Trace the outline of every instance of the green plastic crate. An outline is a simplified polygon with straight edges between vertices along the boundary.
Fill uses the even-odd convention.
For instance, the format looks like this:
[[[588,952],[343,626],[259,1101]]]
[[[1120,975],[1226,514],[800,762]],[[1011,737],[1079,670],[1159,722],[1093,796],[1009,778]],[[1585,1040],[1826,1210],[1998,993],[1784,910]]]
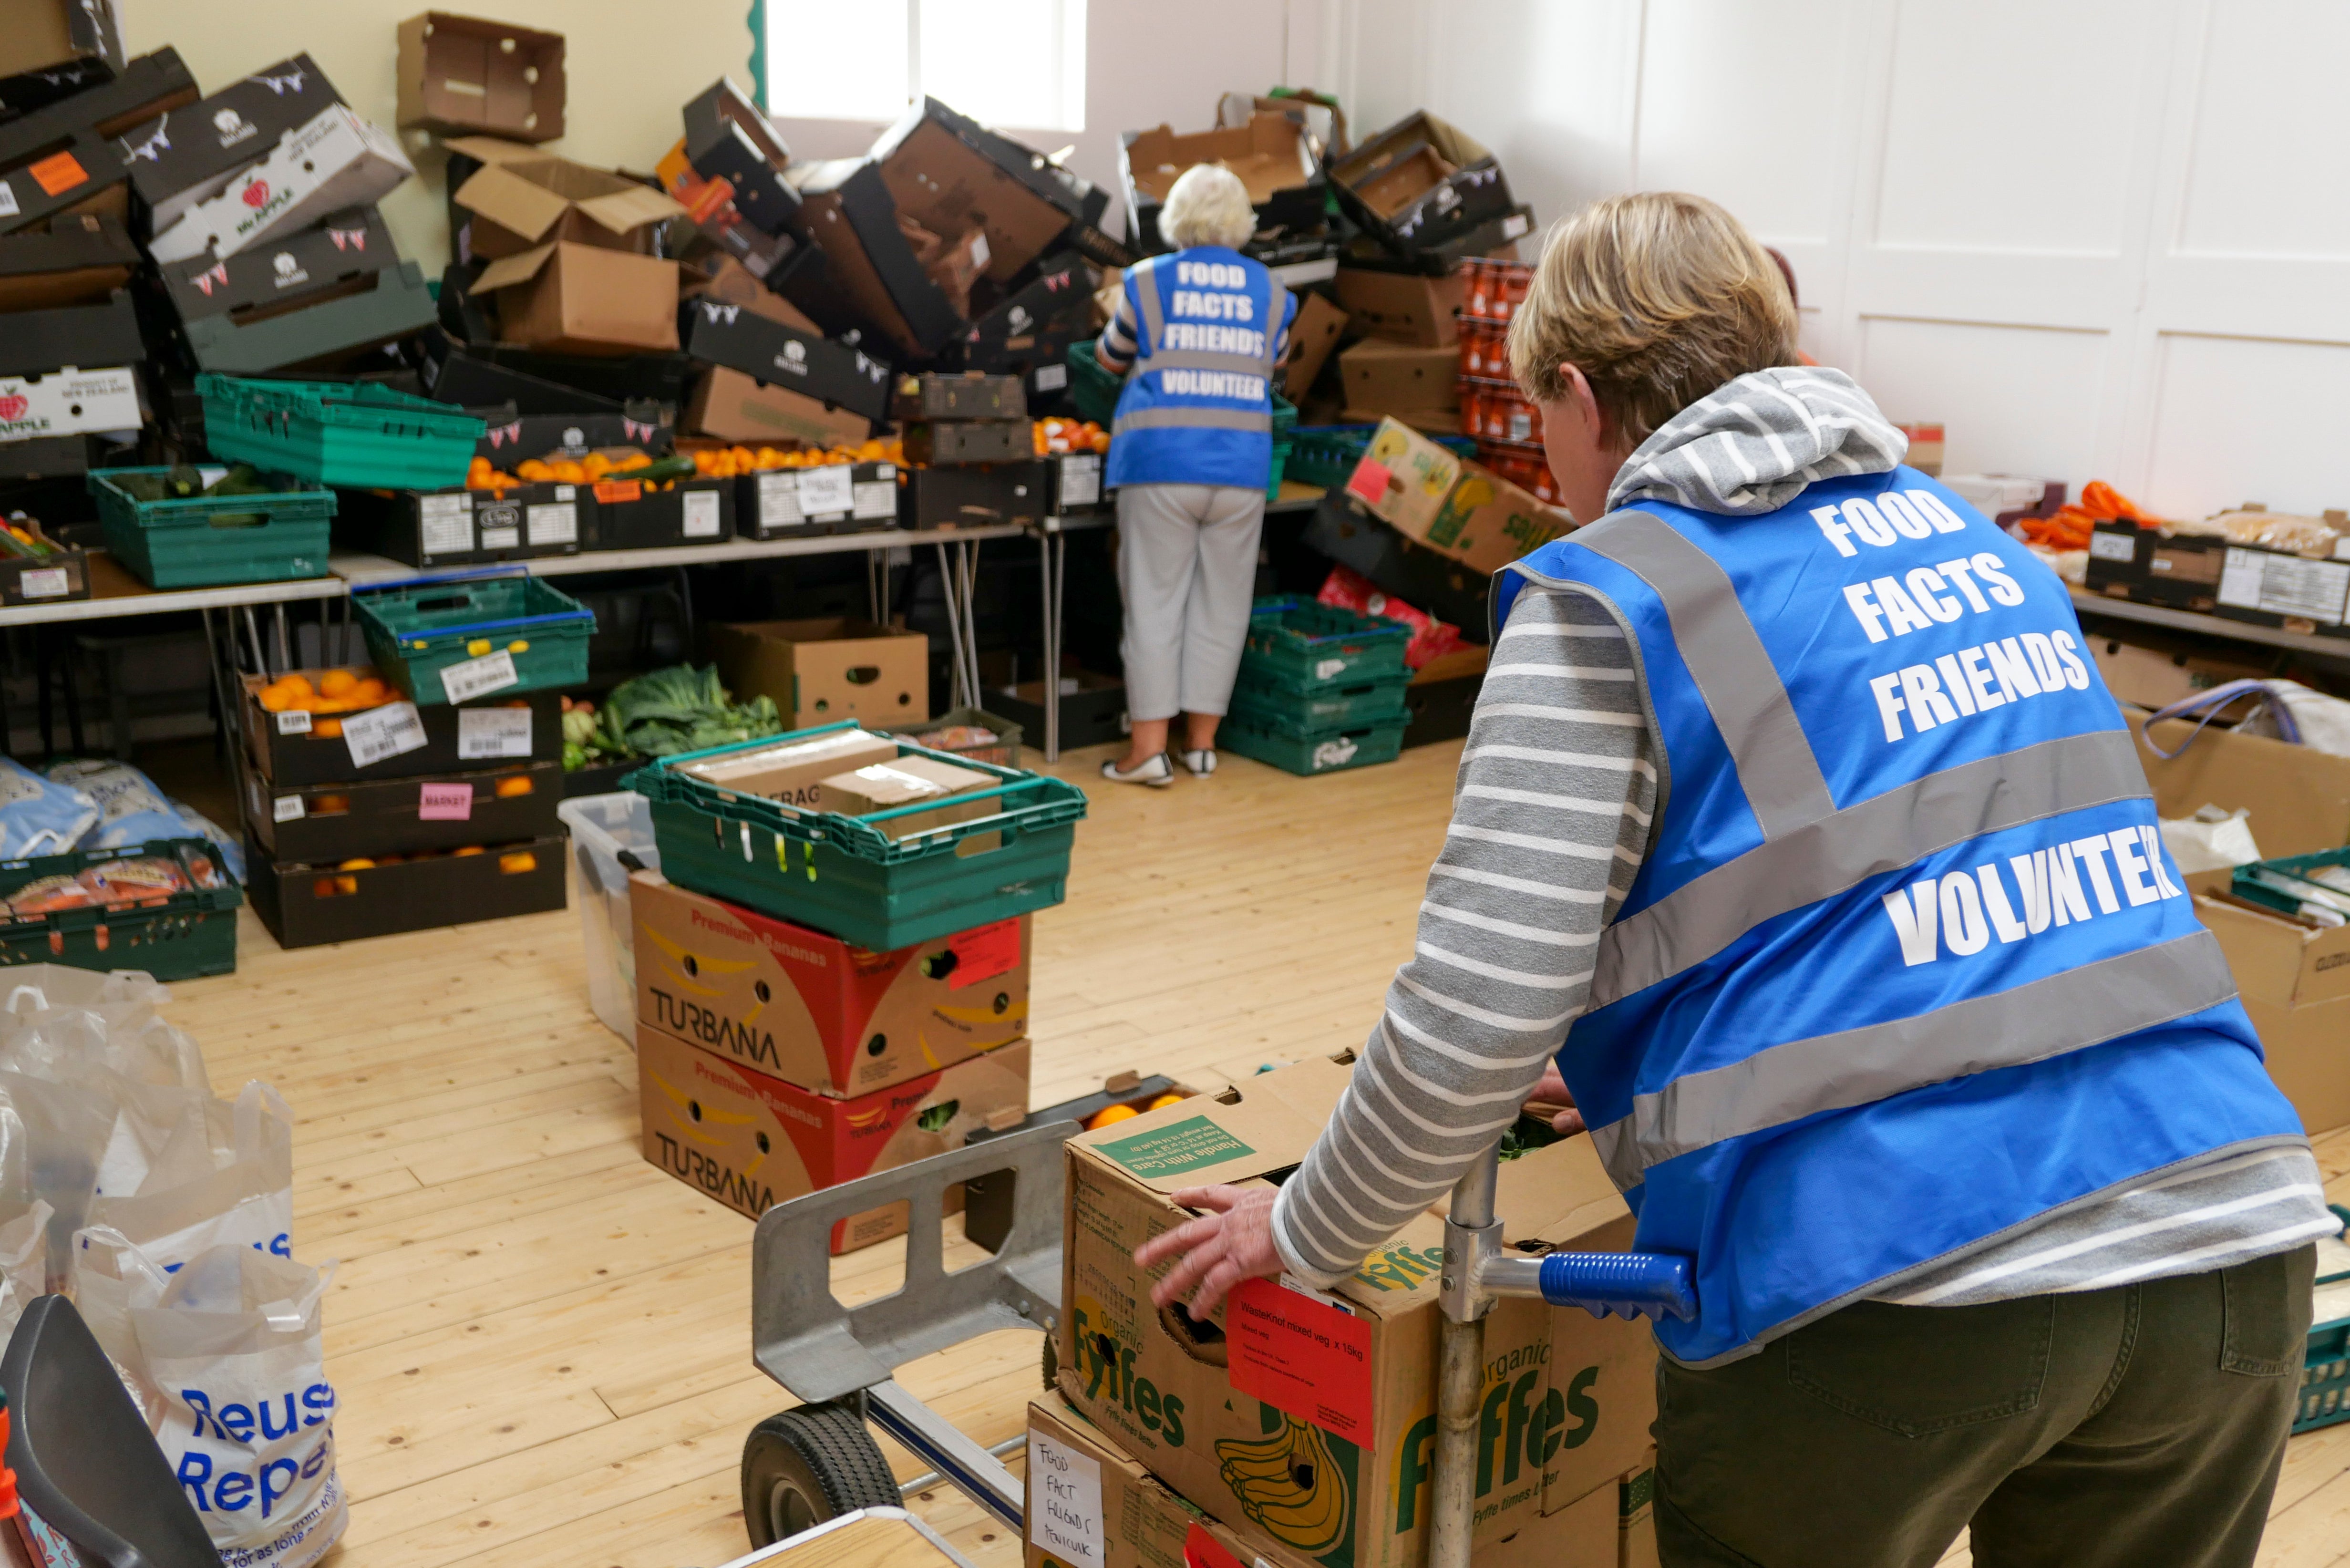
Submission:
[[[1231,713],[1263,728],[1307,733],[1409,722],[1406,693],[1412,677],[1409,670],[1347,683],[1315,687],[1306,691],[1255,678],[1249,657],[1245,655],[1231,699]]]
[[[339,487],[432,490],[461,485],[486,423],[446,404],[402,394],[369,383],[345,384],[251,380],[208,373],[196,378],[203,406],[205,444],[217,456]]]
[[[2350,847],[2262,861],[2235,867],[2230,889],[2236,897],[2287,913],[2296,913],[2305,901],[2339,909],[2350,902],[2350,891],[2309,880],[2309,873],[2330,867],[2350,867]]]
[[[1378,427],[1377,423],[1296,427],[1290,432],[1293,445],[1288,462],[1288,477],[1330,489],[1345,484],[1366,452]],[[1473,458],[1477,451],[1474,440],[1467,436],[1420,433],[1460,457]]]
[[[0,899],[14,895],[39,878],[76,876],[91,867],[113,860],[139,857],[170,858],[186,868],[195,856],[209,861],[219,885],[171,894],[161,904],[142,907],[70,909],[16,919],[0,904],[0,967],[47,961],[97,971],[138,970],[168,982],[234,972],[236,955],[236,911],[243,899],[217,850],[203,839],[152,840],[136,847],[84,850],[0,863]]]
[[[1225,717],[1217,732],[1218,747],[1301,776],[1344,771],[1393,761],[1400,754],[1408,720],[1399,720],[1390,724],[1363,725],[1303,734],[1252,722],[1236,711]]]
[[[875,951],[889,951],[1063,902],[1076,822],[1087,812],[1084,793],[1062,780],[899,742],[899,750],[994,774],[1003,782],[964,799],[994,799],[997,814],[905,838],[892,838],[879,824],[933,808],[920,805],[863,817],[795,810],[767,797],[737,794],[677,771],[683,764],[857,727],[847,722],[658,760],[627,777],[625,786],[649,797],[663,876],[681,886],[816,929]]]
[[[594,614],[543,580],[508,568],[428,576],[352,591],[371,661],[389,682],[421,706],[451,702],[442,671],[503,652],[511,659],[515,680],[474,692],[484,697],[578,685],[587,680],[589,641],[595,629]]]
[[[333,491],[287,479],[294,488],[268,495],[204,496],[151,501],[140,499],[120,485],[126,476],[169,474],[167,466],[91,470],[85,482],[97,504],[108,549],[126,568],[151,588],[173,589],[317,577],[328,573],[330,531],[338,500]]]
[[[2338,1316],[2314,1323],[2306,1336],[2303,1368],[2291,1432],[2298,1433],[2350,1420],[2350,1316]],[[2316,1283],[2321,1287],[2350,1282],[2350,1272],[2326,1272],[2323,1263]],[[2350,1223],[2350,1209],[2330,1204],[2333,1214]],[[2321,1259],[2328,1243],[2321,1241]]]
[[[1253,683],[1303,692],[1402,674],[1408,679],[1405,654],[1412,633],[1407,626],[1325,605],[1301,596],[1274,596],[1254,601],[1243,661]]]

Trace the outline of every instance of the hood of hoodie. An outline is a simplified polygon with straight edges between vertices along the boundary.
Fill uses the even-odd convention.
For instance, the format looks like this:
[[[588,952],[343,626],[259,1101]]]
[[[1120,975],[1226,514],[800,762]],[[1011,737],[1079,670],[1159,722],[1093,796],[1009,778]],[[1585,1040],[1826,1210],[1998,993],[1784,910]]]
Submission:
[[[1840,370],[1788,366],[1745,374],[1685,409],[1650,436],[1625,462],[1611,484],[1607,504],[1611,511],[1645,497],[1715,514],[1748,515],[1777,512],[1814,481],[1889,472],[1907,452],[1908,439],[1882,415],[1867,394]]]

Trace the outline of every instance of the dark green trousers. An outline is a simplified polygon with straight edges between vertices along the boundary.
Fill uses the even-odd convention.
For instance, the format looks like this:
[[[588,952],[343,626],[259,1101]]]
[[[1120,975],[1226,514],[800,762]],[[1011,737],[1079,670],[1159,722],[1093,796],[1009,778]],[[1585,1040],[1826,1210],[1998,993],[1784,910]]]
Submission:
[[[2097,1291],[1950,1308],[1856,1303],[1742,1360],[1702,1371],[1660,1361],[1655,1520],[1665,1568],[1929,1568],[1966,1526],[1979,1568],[2230,1568],[2253,1563],[2283,1455],[2313,1306],[2314,1250],[2306,1247],[2232,1268]]]

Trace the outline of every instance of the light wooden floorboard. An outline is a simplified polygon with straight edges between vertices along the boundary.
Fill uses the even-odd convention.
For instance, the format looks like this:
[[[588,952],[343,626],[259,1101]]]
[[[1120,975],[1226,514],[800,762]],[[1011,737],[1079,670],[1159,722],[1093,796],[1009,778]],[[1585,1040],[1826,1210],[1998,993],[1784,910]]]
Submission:
[[[327,1342],[353,1522],[335,1562],[348,1568],[662,1568],[719,1563],[746,1550],[735,1475],[743,1433],[789,1399],[749,1359],[749,1223],[638,1158],[633,1054],[588,1012],[575,910],[289,954],[247,912],[238,975],[177,987],[172,1014],[201,1040],[217,1088],[263,1076],[285,1091],[297,1117],[296,1250],[307,1261],[343,1260],[328,1307]],[[1409,940],[1427,867],[1440,844],[1460,746],[1448,743],[1359,773],[1300,781],[1228,755],[1215,781],[1155,792],[1101,784],[1098,751],[1073,753],[1059,769],[1095,798],[1078,836],[1067,903],[1035,921],[1033,1104],[1069,1097],[1128,1066],[1211,1088],[1271,1063],[1359,1046]],[[2282,1568],[2350,1565],[2350,1425],[2293,1444],[2262,1563]],[[1015,1435],[1036,1382],[1035,1337],[1002,1334],[904,1368],[900,1378],[983,1443]],[[982,1568],[1015,1568],[1019,1542],[950,1489],[912,1503]],[[902,1254],[888,1243],[837,1262],[834,1275],[845,1298],[889,1289]],[[2337,1200],[2350,1200],[2350,1129],[2319,1148]],[[1968,1563],[1963,1536],[1946,1563]]]

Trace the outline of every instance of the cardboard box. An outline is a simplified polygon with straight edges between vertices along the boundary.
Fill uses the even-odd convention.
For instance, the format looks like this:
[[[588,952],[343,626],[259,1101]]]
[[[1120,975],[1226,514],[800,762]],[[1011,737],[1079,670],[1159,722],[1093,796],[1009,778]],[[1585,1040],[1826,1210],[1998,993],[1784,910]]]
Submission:
[[[977,269],[999,284],[1008,284],[1060,239],[1074,216],[1036,184],[1014,176],[993,153],[978,126],[934,99],[926,97],[877,140],[870,154],[899,213],[932,234],[951,242],[976,230],[984,237]]]
[[[2123,703],[2152,711],[2232,680],[2262,678],[2272,673],[2272,661],[2214,652],[2215,643],[2203,639],[2133,628],[2124,633],[2085,632],[2090,651],[2107,689]]]
[[[30,0],[11,8],[8,28],[0,32],[0,74],[13,75],[93,57],[119,67],[125,58],[113,5],[93,5],[87,0]]]
[[[20,521],[13,522],[52,547],[49,555],[38,560],[15,555],[0,556],[0,604],[10,606],[51,603],[88,598],[88,554],[84,549],[64,547],[42,525],[38,518],[28,514]]]
[[[860,443],[870,437],[873,422],[863,415],[729,368],[712,366],[695,385],[682,421],[685,429],[719,441],[744,444],[795,443],[820,448]]]
[[[1033,459],[1024,462],[965,464],[906,471],[900,499],[900,524],[907,528],[924,529],[1034,521],[1045,515],[1052,489],[1045,462]]]
[[[1415,432],[1398,420],[1384,420],[1344,489],[1405,535],[1487,575],[1572,529],[1573,521],[1499,476]]]
[[[71,366],[50,372],[22,376],[0,374],[0,444],[54,437],[137,430],[147,421],[134,369],[128,366],[85,370]]]
[[[1399,249],[1410,250],[1441,243],[1509,213],[1514,203],[1506,180],[1490,150],[1443,120],[1420,110],[1367,139],[1330,164],[1329,176],[1341,203],[1357,222]]]
[[[276,789],[257,774],[247,774],[248,819],[253,836],[280,862],[308,864],[558,836],[563,832],[556,809],[563,796],[560,761],[524,762],[504,768],[416,779],[387,780]]]
[[[937,353],[962,325],[945,292],[923,267],[899,223],[898,210],[878,165],[871,159],[845,159],[794,166],[793,179],[802,200],[805,223],[826,265],[796,270],[784,290],[835,336],[860,323],[907,357],[924,359]],[[853,320],[839,319],[844,308]]]
[[[1267,1281],[1248,1282],[1204,1325],[1148,1304],[1153,1277],[1132,1264],[1134,1248],[1191,1217],[1166,1197],[1180,1188],[1219,1182],[1254,1184],[1300,1160],[1333,1112],[1352,1068],[1350,1056],[1305,1062],[1070,1140],[1067,1214],[1059,1387],[1076,1408],[1186,1499],[1229,1514],[1234,1530],[1338,1568],[1415,1568],[1423,1559],[1432,1487],[1441,1220],[1423,1213],[1326,1298]],[[1487,1378],[1475,1537],[1481,1550],[1525,1530],[1553,1500],[1578,1500],[1631,1467],[1646,1450],[1654,1407],[1653,1343],[1646,1325],[1555,1312],[1536,1300],[1504,1300],[1486,1321]],[[1584,1137],[1534,1151],[1503,1167],[1497,1207],[1508,1246],[1525,1241],[1598,1251],[1628,1247],[1633,1220]]]
[[[21,311],[0,317],[0,376],[24,376],[85,365],[136,364],[147,358],[130,291],[118,289],[102,303]]]
[[[762,539],[859,532],[895,526],[898,514],[897,464],[862,462],[754,472],[739,476],[736,484],[736,527],[738,536]]]
[[[596,482],[592,488],[595,504],[589,521],[589,547],[603,550],[658,548],[675,545],[723,544],[734,537],[736,482],[732,478],[700,476],[677,480],[660,489],[650,489],[641,482],[616,474]]]
[[[1056,1394],[1049,1393],[1029,1406],[1025,1516],[1025,1568],[1298,1568],[1305,1560],[1249,1542],[1172,1491]]]
[[[806,245],[797,232],[768,233],[752,223],[734,200],[734,189],[729,182],[706,178],[696,171],[688,158],[687,141],[681,137],[655,165],[655,174],[663,188],[685,208],[702,241],[759,281],[780,283],[793,266],[806,258]],[[792,193],[796,213],[796,191]]]
[[[399,265],[397,249],[376,208],[364,206],[332,214],[317,229],[284,235],[278,244],[248,249],[226,257],[205,255],[157,267],[166,291],[182,323],[233,313],[251,317],[336,292],[349,292],[357,281]]]
[[[1021,462],[1033,460],[1035,448],[1032,423],[1024,418],[1012,420],[974,420],[913,423],[903,427],[903,450],[908,462],[920,467]]]
[[[1618,1535],[1618,1568],[1661,1568],[1653,1514],[1655,1485],[1655,1459],[1653,1448],[1645,1465],[1623,1478],[1619,1485]]]
[[[704,297],[687,309],[686,351],[698,360],[721,366],[874,421],[889,418],[892,377],[889,367],[851,347],[828,340],[814,331],[795,327],[749,306]]]
[[[2163,751],[2180,753],[2174,759],[2159,755],[2147,745],[2144,713],[2127,714],[2160,815],[2174,818],[2190,816],[2205,804],[2249,811],[2249,824],[2263,857],[2273,858],[2338,847],[2350,841],[2350,759],[2267,738],[2210,726],[2198,733],[2193,723],[2178,719],[2153,725],[2151,733]]]
[[[565,909],[567,841],[559,835],[533,841],[492,846],[480,856],[441,855],[346,871],[332,864],[308,866],[274,862],[264,846],[247,834],[247,890],[255,910],[283,948],[300,948]]]
[[[740,701],[761,693],[772,697],[794,730],[853,719],[871,728],[899,727],[929,717],[929,639],[921,633],[898,632],[868,621],[842,618],[712,625],[709,629],[709,647],[723,680]]]
[[[613,353],[588,356],[555,353],[505,343],[470,343],[463,355],[568,389],[574,403],[568,411],[620,411],[629,405],[647,401],[674,404],[684,403],[692,363],[680,351]],[[471,406],[501,401],[501,398],[476,399]],[[427,329],[424,337],[429,344],[436,329]]]
[[[995,775],[910,753],[828,776],[818,783],[818,809],[862,818],[938,802],[934,809],[893,817],[874,826],[894,839],[912,838],[995,813],[1000,808],[994,800],[962,800],[954,798],[994,786],[999,781]]]
[[[299,711],[272,713],[260,707],[259,693],[267,681],[263,676],[243,676],[240,727],[250,761],[263,779],[280,791],[365,779],[407,779],[471,771],[494,763],[559,761],[562,742],[557,694],[549,691],[519,697],[486,698],[463,706],[430,705],[417,710],[425,744],[358,768],[340,729],[341,717],[317,716]],[[371,666],[338,667],[361,679],[377,674]],[[328,669],[298,670],[316,687]],[[524,711],[529,715],[526,724],[515,716]]]
[[[1127,203],[1129,238],[1137,248],[1148,254],[1170,248],[1159,232],[1158,220],[1167,194],[1182,173],[1196,163],[1221,162],[1242,179],[1256,213],[1258,229],[1307,230],[1325,223],[1325,178],[1315,149],[1302,124],[1279,112],[1253,113],[1246,125],[1179,135],[1168,125],[1121,134],[1120,173]]]
[[[496,259],[516,257],[551,244],[567,244],[649,255],[656,250],[660,227],[685,211],[674,199],[634,180],[485,137],[452,140],[450,148],[486,160],[455,191],[452,201],[467,214],[468,255]]]
[[[1465,294],[1465,278],[1457,273],[1429,276],[1341,265],[1333,282],[1338,305],[1347,312],[1350,324],[1375,337],[1432,348],[1458,345],[1457,314]]]
[[[1024,389],[1019,378],[969,371],[958,374],[910,373],[896,379],[887,416],[902,421],[958,421],[1024,420],[1027,416]]]
[[[718,1056],[656,1029],[640,1025],[637,1033],[643,1152],[648,1161],[754,1220],[779,1201],[962,1147],[971,1130],[994,1116],[1024,1113],[1028,1096],[1029,1045],[1024,1041],[852,1100],[827,1098]],[[901,1202],[844,1220],[835,1229],[832,1251],[843,1253],[905,1232],[907,1210]]]
[[[0,106],[16,111],[0,123],[0,167],[14,164],[34,151],[72,133],[85,132],[108,140],[140,124],[196,101],[201,92],[174,48],[166,47],[130,61],[119,71],[94,57],[0,80]]]
[[[577,411],[556,414],[530,413],[508,402],[502,408],[473,404],[468,410],[485,420],[488,427],[476,443],[476,454],[503,468],[530,458],[581,460],[596,450],[630,446],[652,454],[669,451],[674,434],[657,401],[639,400],[616,411]]]
[[[684,145],[688,164],[703,181],[725,186],[732,207],[756,230],[771,236],[797,235],[803,229],[799,195],[785,175],[791,160],[788,147],[754,101],[729,78],[723,78],[683,106]]]
[[[173,226],[197,204],[224,191],[241,173],[268,158],[284,138],[346,102],[308,55],[297,53],[181,109],[175,108],[120,133],[116,161],[128,171],[133,187],[150,213],[148,233],[160,235]]]
[[[1064,252],[1038,262],[1033,275],[976,317],[959,339],[966,355],[978,351],[1015,352],[1038,337],[1066,331],[1079,338],[1093,333],[1090,302],[1095,275],[1084,257],[1072,252]]]
[[[1620,1486],[1612,1479],[1583,1497],[1544,1516],[1521,1521],[1513,1532],[1492,1542],[1479,1544],[1474,1560],[1478,1568],[1617,1568],[1623,1542],[1619,1521],[1621,1502]]]
[[[380,271],[355,273],[335,290],[277,308],[208,316],[184,323],[182,333],[191,357],[202,369],[234,375],[259,374],[355,353],[409,336],[433,323],[435,303],[415,263],[399,262]]]
[[[497,294],[499,321],[505,338],[517,344],[562,352],[588,354],[677,348],[677,262],[567,241],[547,244],[494,261],[474,283],[478,292]]]
[[[484,133],[532,143],[553,140],[565,135],[565,36],[480,18],[435,11],[408,19],[398,26],[396,125],[449,135]]]
[[[195,202],[171,227],[158,231],[149,244],[150,254],[159,263],[187,261],[207,253],[223,257],[311,225],[341,210],[374,203],[415,171],[395,138],[337,103],[284,136],[258,161],[234,177],[220,192]]]
[[[2197,898],[2198,912],[2220,942],[2242,995],[2282,1007],[2299,1009],[2350,998],[2350,927],[2314,927],[2286,915],[2230,898],[2205,896]],[[2340,1037],[2346,1062],[2350,1062],[2350,1034]]]
[[[88,213],[121,217],[126,212],[129,171],[117,161],[114,147],[90,130],[76,130],[57,142],[28,150],[0,165],[0,234],[16,233],[59,215]]]
[[[637,872],[631,877],[639,1021],[740,1064],[834,1098],[868,1095],[1013,1044],[1027,1033],[1030,948],[1026,916],[886,953],[871,952],[826,934],[676,887],[652,872]]]
[[[1407,410],[1445,410],[1457,409],[1458,355],[1452,349],[1367,339],[1338,354],[1346,406],[1383,415]]]
[[[1292,403],[1301,403],[1342,336],[1350,318],[1347,313],[1319,293],[1303,294],[1291,327],[1287,365],[1284,372],[1283,392]]]
[[[785,736],[768,745],[728,753],[723,756],[680,764],[680,771],[734,792],[774,799],[795,809],[818,810],[818,783],[841,770],[896,757],[899,744],[888,736],[850,725],[806,737]]]
[[[590,486],[536,482],[496,490],[452,487],[437,491],[344,491],[334,524],[336,540],[422,569],[576,555],[593,532],[597,506]]]

